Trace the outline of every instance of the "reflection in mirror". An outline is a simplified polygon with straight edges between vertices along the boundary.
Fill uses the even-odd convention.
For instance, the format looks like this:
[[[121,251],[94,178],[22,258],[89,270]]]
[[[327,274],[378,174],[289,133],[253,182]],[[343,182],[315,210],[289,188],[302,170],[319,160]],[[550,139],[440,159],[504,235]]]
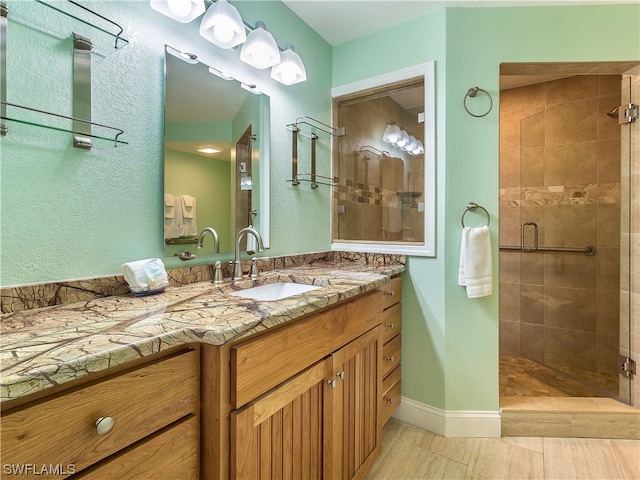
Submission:
[[[167,45],[165,52],[165,118],[164,233],[166,257],[186,251],[200,255],[214,252],[213,240],[209,236],[205,237],[202,250],[196,248],[198,234],[206,227],[215,228],[220,240],[220,253],[233,252],[236,232],[252,223],[262,234],[268,226],[268,207],[261,177],[267,173],[269,97],[263,94],[255,94],[246,89],[236,80],[226,80],[214,74],[215,70],[193,58],[186,58]]]
[[[433,256],[435,218],[434,214],[433,115],[426,75],[414,76],[389,83],[376,85],[364,85],[361,89],[345,92],[338,88],[334,89],[334,122],[346,129],[346,137],[341,138],[334,153],[333,171],[339,182],[333,205],[333,248]]]

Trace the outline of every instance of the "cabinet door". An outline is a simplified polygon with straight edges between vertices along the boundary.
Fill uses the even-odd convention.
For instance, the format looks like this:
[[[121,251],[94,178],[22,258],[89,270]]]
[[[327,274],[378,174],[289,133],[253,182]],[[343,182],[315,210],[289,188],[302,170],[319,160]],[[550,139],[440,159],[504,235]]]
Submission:
[[[362,478],[380,453],[381,425],[378,420],[380,405],[379,398],[382,391],[382,378],[379,372],[381,357],[381,338],[380,327],[376,327],[339,350],[332,355],[333,378],[337,380],[330,404],[324,412],[331,426],[326,429],[330,436],[327,447],[328,456],[325,460],[325,478],[334,479],[343,479]]]
[[[303,479],[322,478],[323,440],[323,410],[329,390],[325,388],[325,379],[331,375],[331,363],[329,358],[318,363],[287,381],[242,409],[231,413],[231,469],[233,478],[254,480],[263,478],[286,479]]]

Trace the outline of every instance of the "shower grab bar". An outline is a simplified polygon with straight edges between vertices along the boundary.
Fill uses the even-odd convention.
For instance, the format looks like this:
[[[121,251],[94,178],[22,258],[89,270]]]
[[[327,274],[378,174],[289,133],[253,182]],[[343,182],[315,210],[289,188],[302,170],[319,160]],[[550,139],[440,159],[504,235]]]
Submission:
[[[511,251],[521,251],[527,253],[531,253],[539,251],[542,252],[567,252],[584,253],[590,256],[594,255],[597,251],[597,248],[594,246],[576,247],[551,247],[539,246],[535,249],[527,249],[522,246],[510,246],[500,245],[499,248],[500,250]]]
[[[521,227],[521,246],[506,246],[500,245],[498,249],[502,250],[521,251],[527,253],[532,253],[537,251],[550,252],[567,252],[584,253],[590,256],[594,255],[597,250],[595,246],[575,247],[549,247],[539,246],[538,237],[538,225],[534,222],[524,222]],[[533,246],[525,246],[525,229],[529,226],[533,227],[534,231],[534,239]]]

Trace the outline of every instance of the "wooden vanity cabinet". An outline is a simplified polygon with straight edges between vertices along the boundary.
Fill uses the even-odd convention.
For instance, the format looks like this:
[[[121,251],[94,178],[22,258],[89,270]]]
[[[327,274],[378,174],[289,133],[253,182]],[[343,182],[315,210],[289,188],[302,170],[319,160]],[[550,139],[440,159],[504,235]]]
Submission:
[[[399,406],[401,397],[401,337],[402,315],[402,280],[400,276],[392,277],[390,282],[381,289],[384,294],[383,319],[381,328],[383,332],[383,362],[382,372],[383,380],[382,395],[381,420],[384,425]]]
[[[64,478],[77,472],[77,478],[134,478],[138,474],[151,478],[163,478],[168,464],[182,478],[197,478],[199,467],[198,443],[199,429],[199,350],[188,349],[160,358],[151,359],[143,365],[127,369],[119,368],[102,372],[101,378],[89,377],[49,396],[2,411],[1,430],[3,473],[7,474],[6,468],[18,468],[30,465],[28,473],[19,478]],[[97,426],[97,419],[113,423],[110,429]],[[169,447],[167,442],[180,445],[179,456]]]
[[[207,363],[203,364],[203,375],[227,383],[224,378],[226,372],[230,391],[229,400],[218,397],[219,405],[215,405],[216,393],[205,386],[203,393],[203,445],[219,445],[213,449],[204,447],[202,478],[362,478],[379,453],[381,438],[380,412],[382,341],[380,325],[382,318],[382,293],[377,291],[230,346],[228,355],[223,345],[215,353],[209,349],[204,358],[228,359],[229,369],[207,373]],[[224,433],[225,423],[225,414],[229,419],[228,433]],[[229,463],[225,457],[225,441],[229,454]],[[211,405],[217,411],[205,413]],[[217,447],[221,448],[219,457],[214,454]]]

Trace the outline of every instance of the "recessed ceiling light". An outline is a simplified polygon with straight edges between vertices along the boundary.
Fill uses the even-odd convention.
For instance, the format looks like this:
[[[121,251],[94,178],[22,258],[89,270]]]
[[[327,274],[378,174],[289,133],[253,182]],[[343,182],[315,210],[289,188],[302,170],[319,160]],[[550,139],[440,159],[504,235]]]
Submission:
[[[222,149],[220,149],[209,147],[205,147],[197,150],[199,152],[207,154],[211,154],[218,153],[222,151]]]

